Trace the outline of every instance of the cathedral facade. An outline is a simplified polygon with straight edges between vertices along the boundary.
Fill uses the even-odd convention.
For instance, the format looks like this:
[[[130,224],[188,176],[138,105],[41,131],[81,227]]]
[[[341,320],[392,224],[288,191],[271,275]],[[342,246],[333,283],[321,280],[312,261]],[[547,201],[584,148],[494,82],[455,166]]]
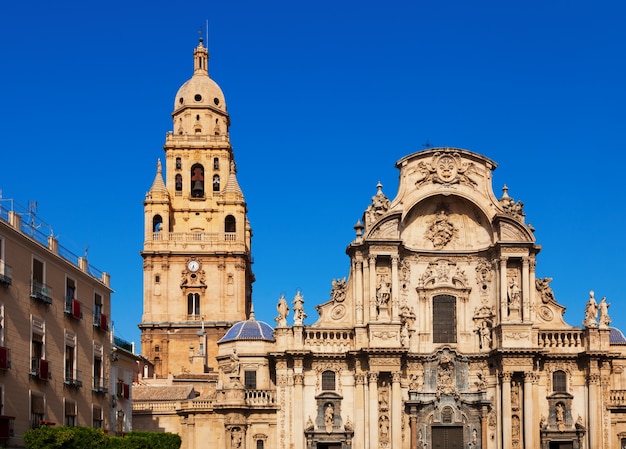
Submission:
[[[229,119],[222,90],[208,75],[208,54],[201,42],[194,52],[195,73],[176,93],[173,129],[165,138],[165,178],[159,162],[155,180],[145,199],[144,310],[142,321],[142,354],[155,364],[155,376],[134,386],[133,428],[180,433],[184,448],[313,449],[379,448],[383,449],[618,448],[626,444],[626,340],[618,329],[611,328],[607,301],[590,294],[586,306],[581,303],[582,326],[571,326],[563,320],[564,307],[557,302],[548,278],[537,278],[535,267],[540,248],[525,218],[522,203],[510,197],[505,187],[499,199],[493,192],[492,175],[497,163],[479,154],[459,148],[432,148],[405,156],[395,164],[400,174],[398,192],[390,199],[379,183],[347,249],[350,260],[349,277],[333,280],[328,302],[315,306],[320,316],[313,325],[304,325],[303,295],[278,299],[276,328],[255,319],[252,303],[251,234],[228,133]]]

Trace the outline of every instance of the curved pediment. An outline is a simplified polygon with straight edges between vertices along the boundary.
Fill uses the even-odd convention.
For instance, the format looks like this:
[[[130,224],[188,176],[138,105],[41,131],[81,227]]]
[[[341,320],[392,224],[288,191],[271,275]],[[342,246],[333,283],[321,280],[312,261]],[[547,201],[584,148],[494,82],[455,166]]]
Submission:
[[[451,195],[436,195],[427,198],[414,205],[405,216],[400,226],[400,237],[406,247],[415,250],[456,251],[478,250],[485,249],[493,244],[494,236],[491,223],[488,218],[478,206],[463,197]]]
[[[499,217],[496,222],[500,241],[505,242],[534,242],[535,239],[529,228],[518,221],[509,217]]]

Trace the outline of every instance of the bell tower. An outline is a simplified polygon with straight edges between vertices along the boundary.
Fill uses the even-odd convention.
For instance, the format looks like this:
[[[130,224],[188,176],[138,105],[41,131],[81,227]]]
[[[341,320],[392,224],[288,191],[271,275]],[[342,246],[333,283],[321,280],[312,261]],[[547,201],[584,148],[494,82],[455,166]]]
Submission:
[[[142,253],[144,273],[144,310],[140,326],[142,354],[155,364],[155,373],[160,377],[185,373],[204,373],[216,368],[217,342],[235,322],[247,319],[251,304],[251,288],[254,278],[251,268],[251,229],[248,221],[246,204],[236,177],[236,167],[228,132],[230,121],[223,92],[216,82],[210,78],[208,70],[208,52],[201,39],[194,51],[194,71],[192,77],[179,88],[174,101],[173,130],[166,134],[165,149],[165,171],[159,159],[154,181],[144,200],[144,244]]]

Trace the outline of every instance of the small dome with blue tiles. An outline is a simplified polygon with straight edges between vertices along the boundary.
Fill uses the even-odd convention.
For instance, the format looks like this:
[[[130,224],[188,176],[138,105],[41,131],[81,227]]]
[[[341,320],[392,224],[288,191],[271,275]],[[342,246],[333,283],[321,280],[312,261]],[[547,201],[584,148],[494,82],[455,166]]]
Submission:
[[[610,344],[613,345],[626,345],[626,339],[622,331],[617,328],[613,327],[610,327]]]
[[[255,320],[254,312],[252,309],[249,320],[241,321],[234,324],[218,342],[219,343],[234,341],[268,341],[273,342],[275,341],[273,328],[265,322]]]

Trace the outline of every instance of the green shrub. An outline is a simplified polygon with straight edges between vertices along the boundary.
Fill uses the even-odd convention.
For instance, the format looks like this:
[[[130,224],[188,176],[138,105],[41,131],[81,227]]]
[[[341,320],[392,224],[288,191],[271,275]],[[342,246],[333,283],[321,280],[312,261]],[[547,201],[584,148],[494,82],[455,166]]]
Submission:
[[[82,449],[86,448],[95,449],[179,449],[181,445],[181,438],[178,434],[150,432],[131,432],[122,437],[106,435],[102,430],[89,427],[55,427],[45,426],[37,429],[28,430],[24,435],[24,441],[27,449]]]

